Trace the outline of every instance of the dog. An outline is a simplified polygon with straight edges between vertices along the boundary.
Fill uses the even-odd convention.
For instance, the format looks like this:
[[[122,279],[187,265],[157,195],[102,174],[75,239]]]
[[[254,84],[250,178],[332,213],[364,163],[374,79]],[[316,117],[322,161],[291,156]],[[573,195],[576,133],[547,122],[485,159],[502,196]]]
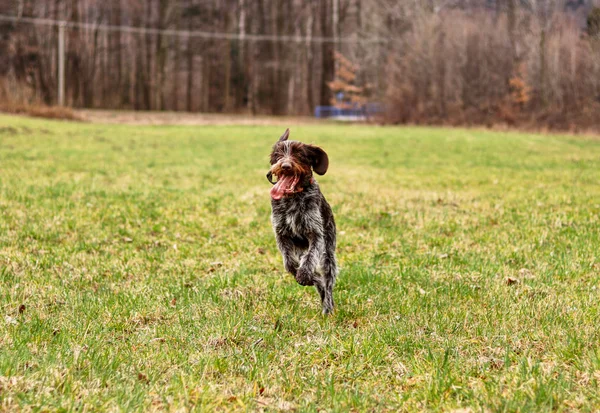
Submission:
[[[288,128],[273,147],[270,157],[271,166],[266,178],[274,185],[270,191],[272,211],[271,220],[278,248],[282,255],[285,269],[294,276],[297,282],[303,286],[315,286],[321,298],[322,312],[326,315],[334,310],[333,289],[338,272],[335,250],[336,246],[336,226],[332,210],[319,188],[313,174],[323,175],[328,171],[329,161],[327,153],[321,148],[288,139],[290,133]],[[273,182],[273,175],[277,176],[277,181]]]

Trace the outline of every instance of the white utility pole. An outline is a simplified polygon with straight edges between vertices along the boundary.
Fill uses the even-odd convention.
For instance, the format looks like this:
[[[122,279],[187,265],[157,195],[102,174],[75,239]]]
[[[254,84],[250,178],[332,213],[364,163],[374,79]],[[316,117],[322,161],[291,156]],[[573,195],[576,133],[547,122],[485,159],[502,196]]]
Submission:
[[[58,42],[58,106],[64,106],[65,100],[65,30],[66,24],[63,22],[61,22],[58,27],[59,31]]]

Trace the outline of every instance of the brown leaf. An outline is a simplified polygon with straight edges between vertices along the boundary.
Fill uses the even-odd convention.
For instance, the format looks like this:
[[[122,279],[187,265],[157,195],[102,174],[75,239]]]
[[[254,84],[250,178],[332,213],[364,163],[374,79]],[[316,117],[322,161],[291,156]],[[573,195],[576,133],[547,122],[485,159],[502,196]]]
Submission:
[[[176,306],[177,299],[175,298],[173,298],[170,303],[171,306],[174,307]]]
[[[138,380],[148,385],[149,381],[148,377],[144,374],[140,372],[137,376]]]
[[[264,393],[265,389],[264,387],[260,387],[259,392],[260,396],[261,395]]]
[[[515,278],[511,277],[508,277],[506,280],[506,284],[510,286],[510,285],[514,285],[519,283],[519,280]]]
[[[266,251],[262,248],[258,248],[257,251],[258,254],[264,255]]]
[[[499,359],[492,359],[490,362],[490,368],[493,369],[502,369],[504,366],[504,361]]]

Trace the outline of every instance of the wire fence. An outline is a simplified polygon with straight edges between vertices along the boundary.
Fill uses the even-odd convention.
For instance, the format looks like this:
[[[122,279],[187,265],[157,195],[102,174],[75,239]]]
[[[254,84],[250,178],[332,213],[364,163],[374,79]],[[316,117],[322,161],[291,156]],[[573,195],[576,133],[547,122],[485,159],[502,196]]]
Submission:
[[[337,37],[274,35],[243,33],[210,32],[194,30],[182,30],[162,29],[116,25],[111,25],[60,20],[41,18],[24,17],[0,15],[0,21],[50,26],[104,31],[107,32],[114,32],[131,33],[144,35],[148,34],[153,35],[173,36],[211,39],[270,42],[313,43],[368,44],[384,44],[390,41],[388,39],[377,37],[361,38],[356,35],[349,37]]]
[[[280,114],[309,114],[318,105],[329,101],[322,90],[333,72],[332,66],[326,67],[326,60],[333,61],[334,51],[343,51],[352,61],[359,62],[358,55],[368,50],[373,55],[374,51],[386,49],[387,38],[374,36],[361,37],[360,32],[335,36],[318,36],[319,31],[282,35],[248,33],[241,29],[235,32],[163,29],[86,22],[0,14],[0,21],[6,34],[7,57],[13,70],[12,75],[0,88],[10,93],[29,94],[26,100],[78,107],[148,110],[223,111],[249,110],[253,113]],[[372,66],[377,66],[382,59],[362,59]],[[0,83],[8,77],[0,72]]]

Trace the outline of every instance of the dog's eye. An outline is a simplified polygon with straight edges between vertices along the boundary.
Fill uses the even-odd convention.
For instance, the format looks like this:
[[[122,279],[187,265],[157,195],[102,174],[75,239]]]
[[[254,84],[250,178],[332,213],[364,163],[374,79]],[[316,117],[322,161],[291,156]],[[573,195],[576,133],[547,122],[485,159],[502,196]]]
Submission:
[[[310,159],[308,155],[305,151],[297,151],[299,152],[295,153],[295,157],[300,160],[301,163],[309,163]]]
[[[276,163],[283,157],[281,154],[277,153],[273,153],[271,156],[270,161],[271,165],[275,164]]]

